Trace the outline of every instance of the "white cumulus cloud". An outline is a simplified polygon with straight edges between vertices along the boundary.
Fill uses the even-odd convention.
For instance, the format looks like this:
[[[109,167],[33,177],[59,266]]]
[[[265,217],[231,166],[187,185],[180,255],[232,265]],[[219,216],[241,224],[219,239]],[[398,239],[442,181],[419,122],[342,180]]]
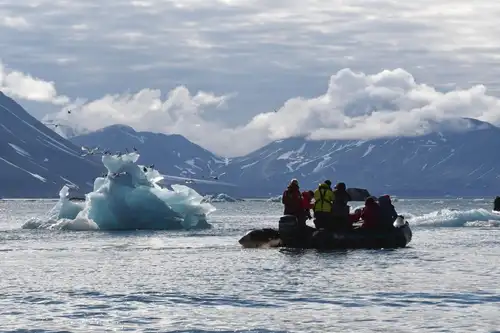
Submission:
[[[210,113],[224,105],[227,113],[234,110],[228,95],[222,96],[204,92],[193,94],[183,85],[171,90],[164,98],[160,90],[144,89],[134,94],[108,95],[90,102],[82,101],[74,103],[71,115],[64,110],[48,117],[90,130],[94,130],[117,123],[129,125],[138,130],[180,134],[212,151],[225,156],[243,155],[274,140],[297,136],[305,136],[311,139],[367,139],[401,135],[406,136],[420,135],[436,129],[436,123],[446,120],[469,117],[500,125],[500,99],[487,93],[486,86],[476,85],[466,89],[457,89],[449,91],[439,91],[428,85],[417,82],[410,73],[402,69],[386,70],[372,75],[344,68],[331,76],[325,93],[312,98],[294,97],[289,99],[277,110],[259,113],[244,125],[230,126],[224,122],[211,120]],[[461,126],[466,124],[456,123]]]
[[[427,133],[434,128],[435,122],[463,117],[469,117],[500,125],[500,101],[497,97],[489,95],[485,86],[477,85],[468,89],[443,92],[425,84],[417,83],[412,75],[403,69],[388,70],[372,75],[355,72],[349,69],[344,69],[330,77],[327,91],[322,95],[310,99],[296,98],[288,100],[277,113],[268,113],[257,115],[247,126],[253,128],[265,129],[271,139],[279,139],[297,135],[308,136],[313,139],[367,139],[402,135],[411,136]]]
[[[11,97],[16,98],[39,102],[47,102],[59,105],[65,104],[69,102],[68,96],[59,96],[56,90],[54,82],[49,82],[18,71],[8,70],[0,60],[0,90]]]
[[[193,130],[197,132],[196,138],[205,138],[213,134],[205,129],[208,127],[213,128],[211,122],[203,118],[205,112],[209,112],[215,110],[226,109],[228,100],[232,95],[218,96],[212,93],[200,91],[193,95],[185,86],[179,86],[169,92],[165,97],[159,89],[144,89],[136,93],[108,95],[96,100],[90,101],[79,99],[67,104],[65,108],[54,114],[45,115],[44,120],[62,124],[84,131],[90,131],[118,123],[133,126],[136,130],[153,131],[167,133],[176,133],[185,135]],[[68,113],[68,108],[72,110]]]

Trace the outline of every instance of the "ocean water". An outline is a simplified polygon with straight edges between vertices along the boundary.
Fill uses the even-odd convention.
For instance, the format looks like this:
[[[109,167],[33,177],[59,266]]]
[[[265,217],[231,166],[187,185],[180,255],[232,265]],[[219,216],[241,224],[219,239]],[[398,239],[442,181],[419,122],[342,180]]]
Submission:
[[[55,201],[0,201],[0,332],[331,332],[500,332],[500,215],[491,214],[492,200],[401,200],[395,204],[399,213],[407,215],[414,232],[409,248],[393,250],[359,250],[328,252],[269,249],[242,249],[236,241],[251,228],[276,226],[282,211],[281,204],[258,201],[214,204],[218,210],[209,217],[214,228],[210,230],[183,232],[127,232],[28,230],[21,229],[22,224],[31,217],[42,215],[54,205]]]

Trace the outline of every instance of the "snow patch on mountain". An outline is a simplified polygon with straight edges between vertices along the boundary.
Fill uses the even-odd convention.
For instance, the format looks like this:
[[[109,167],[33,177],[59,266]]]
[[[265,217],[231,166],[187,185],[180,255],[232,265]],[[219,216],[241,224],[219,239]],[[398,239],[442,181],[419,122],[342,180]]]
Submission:
[[[10,143],[8,143],[16,152],[22,156],[30,158],[31,156],[27,151],[14,144]]]
[[[5,159],[0,157],[0,161],[1,160],[11,166],[23,171],[33,177],[43,182],[46,182],[46,179],[43,177],[35,173],[33,173],[11,162]]]
[[[241,169],[245,169],[253,166],[257,164],[258,163],[260,162],[258,160],[251,163],[247,164],[246,164],[242,166],[241,165]]]
[[[365,152],[362,156],[362,158],[366,157],[366,156],[372,152],[372,151],[376,146],[372,144],[370,144]]]

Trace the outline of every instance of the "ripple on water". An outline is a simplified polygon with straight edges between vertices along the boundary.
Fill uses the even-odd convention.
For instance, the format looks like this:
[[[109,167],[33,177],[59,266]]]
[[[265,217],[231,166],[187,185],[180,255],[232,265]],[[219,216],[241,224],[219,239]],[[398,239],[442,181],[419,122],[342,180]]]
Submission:
[[[396,250],[316,251],[240,249],[237,238],[253,227],[273,226],[281,213],[281,205],[239,203],[234,205],[224,204],[216,215],[213,229],[201,232],[68,232],[19,230],[24,218],[21,211],[9,207],[9,216],[0,215],[0,331],[5,332],[188,332],[410,332],[498,332],[500,244],[498,240],[498,228],[463,226],[455,228],[417,226],[410,248]],[[402,209],[420,215],[440,208],[434,202],[427,212],[423,203],[401,202]],[[22,205],[25,210],[37,203]],[[250,212],[258,218],[247,218]]]

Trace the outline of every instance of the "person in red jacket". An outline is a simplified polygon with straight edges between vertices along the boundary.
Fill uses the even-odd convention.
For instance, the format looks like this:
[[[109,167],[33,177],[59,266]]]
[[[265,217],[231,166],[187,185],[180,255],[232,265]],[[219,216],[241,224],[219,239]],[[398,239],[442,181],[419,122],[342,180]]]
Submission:
[[[312,217],[310,211],[315,206],[311,202],[314,197],[314,192],[310,190],[308,191],[306,191],[302,192],[302,205],[305,211],[306,217],[309,219],[313,218]]]
[[[379,223],[381,216],[381,212],[380,207],[373,197],[370,197],[365,200],[365,206],[361,214],[361,218],[363,221],[362,228],[367,229],[378,229]]]
[[[284,205],[284,215],[294,215],[297,219],[300,225],[304,224],[305,226],[306,217],[302,202],[303,201],[299,186],[297,179],[292,179],[286,190],[283,193],[282,198],[282,202]]]

